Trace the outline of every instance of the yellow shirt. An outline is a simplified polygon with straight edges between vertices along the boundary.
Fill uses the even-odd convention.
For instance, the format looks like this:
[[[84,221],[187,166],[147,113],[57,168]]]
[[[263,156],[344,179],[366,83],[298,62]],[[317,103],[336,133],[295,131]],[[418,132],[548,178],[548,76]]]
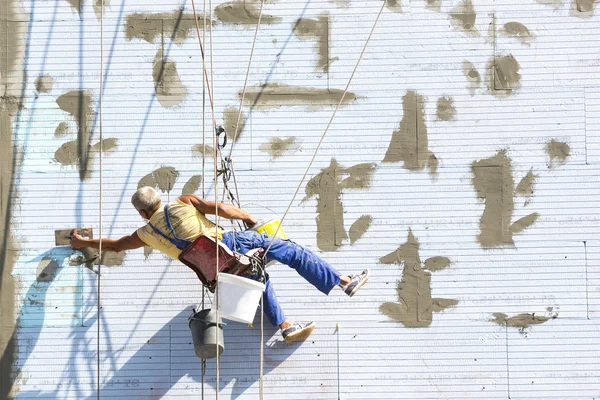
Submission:
[[[192,241],[203,234],[215,238],[222,239],[222,231],[214,223],[207,219],[205,215],[198,211],[193,205],[189,205],[177,199],[168,204],[169,219],[174,230],[179,238]],[[137,230],[137,234],[141,240],[149,246],[173,258],[178,259],[181,251],[174,245],[154,231],[151,226],[148,224]],[[149,221],[152,224],[163,233],[169,237],[173,237],[164,217],[164,208],[162,205],[151,217]]]

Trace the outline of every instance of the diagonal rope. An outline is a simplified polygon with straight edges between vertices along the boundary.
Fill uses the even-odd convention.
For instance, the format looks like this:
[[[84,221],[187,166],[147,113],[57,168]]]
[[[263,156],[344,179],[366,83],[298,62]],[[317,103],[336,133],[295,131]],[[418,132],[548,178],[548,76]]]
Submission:
[[[314,152],[310,162],[304,173],[286,210],[280,221],[280,226],[279,224],[263,256],[266,259],[267,254],[272,246],[273,242],[277,236],[281,226],[291,207],[312,165],[330,127],[336,114],[344,99],[348,91],[350,85],[366,50],[369,42],[380,18],[387,2],[384,0],[380,10],[375,20],[372,28],[368,36],[350,77],[342,95],[338,103]]]
[[[229,158],[231,159],[232,153],[235,145],[237,141],[237,137],[239,129],[240,120],[242,113],[242,108],[246,93],[248,80],[249,80],[249,74],[253,57],[255,46],[260,25],[262,17],[263,9],[265,0],[262,0],[253,40],[249,59],[243,88],[236,120],[235,129],[229,154]]]
[[[98,318],[97,331],[97,398],[100,400],[100,381],[101,377],[100,358],[100,346],[101,320],[100,316],[101,310],[101,291],[100,287],[101,281],[102,249],[103,228],[102,227],[103,187],[103,176],[102,172],[103,168],[103,159],[102,155],[103,149],[103,127],[102,123],[103,119],[103,74],[104,76],[103,65],[104,61],[103,54],[103,30],[104,0],[100,0],[100,61],[100,80],[99,84],[100,88],[99,101],[99,138],[100,142],[99,155],[99,188],[100,192],[99,199],[99,244],[97,284],[97,314]]]

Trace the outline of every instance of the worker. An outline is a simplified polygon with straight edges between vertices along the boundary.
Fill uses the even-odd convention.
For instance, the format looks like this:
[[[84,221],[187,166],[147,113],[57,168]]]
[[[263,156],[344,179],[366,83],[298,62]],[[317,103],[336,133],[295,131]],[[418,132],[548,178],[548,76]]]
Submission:
[[[205,215],[218,213],[218,217],[241,220],[250,228],[258,222],[255,218],[240,208],[228,204],[211,202],[194,195],[182,195],[168,204],[168,217],[177,237],[191,242],[203,234],[219,240],[230,249],[244,254],[253,249],[262,248],[266,250],[272,241],[271,247],[266,256],[267,261],[275,260],[294,269],[305,279],[323,293],[328,294],[336,286],[341,287],[348,296],[352,296],[369,280],[369,270],[365,269],[362,273],[354,275],[343,275],[321,258],[309,250],[291,241],[272,237],[249,230],[233,233],[224,231],[208,219]],[[146,186],[138,189],[132,197],[131,202],[138,212],[148,223],[132,234],[118,239],[102,239],[102,250],[116,252],[149,246],[177,260],[181,251],[170,241],[156,231],[171,234],[164,213],[164,208],[159,194],[151,187]],[[291,342],[306,339],[316,327],[316,323],[297,323],[286,317],[278,302],[266,272],[266,286],[263,299],[263,311],[272,324],[280,328],[284,341]],[[83,238],[75,229],[70,245],[75,249],[86,247],[99,248],[100,240]]]

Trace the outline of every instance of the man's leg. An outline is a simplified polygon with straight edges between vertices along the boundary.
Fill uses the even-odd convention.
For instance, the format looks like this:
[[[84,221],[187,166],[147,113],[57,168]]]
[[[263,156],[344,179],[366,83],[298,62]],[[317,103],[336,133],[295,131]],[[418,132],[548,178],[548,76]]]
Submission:
[[[263,311],[265,315],[271,324],[275,327],[280,327],[287,321],[288,321],[284,313],[279,304],[267,273],[266,275],[265,290],[263,294]]]

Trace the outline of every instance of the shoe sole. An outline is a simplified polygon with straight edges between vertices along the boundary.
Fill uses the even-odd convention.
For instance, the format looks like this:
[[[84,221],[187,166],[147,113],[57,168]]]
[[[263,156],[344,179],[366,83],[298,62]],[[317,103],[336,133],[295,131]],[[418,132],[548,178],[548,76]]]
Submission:
[[[284,339],[286,343],[292,343],[292,342],[305,340],[311,335],[314,330],[316,326],[316,322],[311,322],[311,323],[301,330],[295,332],[290,334]]]
[[[349,295],[349,297],[353,297],[356,292],[369,280],[370,276],[370,271],[369,271],[365,279],[358,285],[357,285]]]

